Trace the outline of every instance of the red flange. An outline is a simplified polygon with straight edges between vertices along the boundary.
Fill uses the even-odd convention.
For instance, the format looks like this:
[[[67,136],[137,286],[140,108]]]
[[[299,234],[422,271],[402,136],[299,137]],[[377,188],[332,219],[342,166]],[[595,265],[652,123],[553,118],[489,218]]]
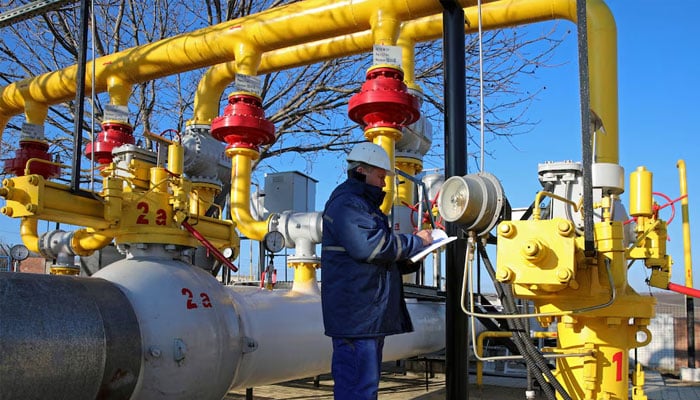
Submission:
[[[86,146],[85,155],[90,160],[93,154],[95,159],[99,164],[104,165],[108,164],[112,162],[112,150],[117,147],[127,144],[134,144],[135,142],[133,135],[133,127],[125,123],[109,121],[102,123],[102,131],[97,135],[97,139]]]
[[[389,67],[380,67],[367,70],[366,81],[362,86],[361,91],[353,96],[349,102],[348,115],[353,121],[362,125],[367,129],[377,127],[388,127],[398,129],[417,121],[420,116],[420,106],[418,98],[408,93],[407,88],[403,81],[403,74],[401,70]]]
[[[14,158],[6,160],[4,170],[5,173],[11,172],[17,176],[21,176],[25,175],[25,169],[27,161],[33,158],[49,161],[52,161],[51,155],[48,153],[49,143],[41,141],[28,140],[19,142],[19,148],[16,152]],[[44,178],[47,179],[59,176],[61,168],[57,165],[40,162],[32,162],[29,166],[29,173],[40,175]]]
[[[245,148],[249,148],[257,150],[257,146],[271,144],[275,142],[275,131],[274,124],[265,118],[264,112],[260,98],[251,94],[239,93],[233,93],[229,98],[229,104],[225,107],[223,115],[212,120],[211,131],[212,136],[221,141],[228,143],[228,147]]]

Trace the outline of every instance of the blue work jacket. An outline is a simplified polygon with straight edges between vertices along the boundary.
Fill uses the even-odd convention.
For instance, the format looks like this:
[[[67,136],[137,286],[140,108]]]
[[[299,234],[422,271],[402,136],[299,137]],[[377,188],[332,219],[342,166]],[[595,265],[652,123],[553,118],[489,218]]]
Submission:
[[[410,257],[424,248],[421,239],[415,235],[394,233],[388,223],[388,219],[379,209],[385,194],[381,188],[367,184],[354,178],[350,178],[335,189],[326,204],[323,215],[321,270],[322,283],[321,290],[324,326],[326,336],[349,338],[368,338],[410,332],[413,328],[403,297],[402,273],[414,272],[420,266],[406,262]]]

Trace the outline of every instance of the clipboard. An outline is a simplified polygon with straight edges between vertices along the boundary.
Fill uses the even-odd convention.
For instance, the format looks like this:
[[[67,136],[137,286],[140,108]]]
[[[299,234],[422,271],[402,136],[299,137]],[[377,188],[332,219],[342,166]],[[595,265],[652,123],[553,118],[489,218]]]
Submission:
[[[411,263],[415,263],[419,261],[432,252],[439,248],[444,246],[453,241],[457,239],[457,236],[448,237],[445,231],[440,229],[435,229],[431,231],[431,235],[434,241],[427,247],[421,251],[410,258],[409,260]]]

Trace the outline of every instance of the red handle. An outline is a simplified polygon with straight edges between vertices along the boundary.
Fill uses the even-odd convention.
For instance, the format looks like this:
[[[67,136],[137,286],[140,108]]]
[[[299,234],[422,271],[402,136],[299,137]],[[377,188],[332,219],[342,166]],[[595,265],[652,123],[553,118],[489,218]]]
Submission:
[[[668,283],[668,290],[669,290],[682,294],[698,298],[700,298],[700,290],[672,283]]]
[[[238,272],[238,268],[229,260],[210,242],[199,232],[187,222],[183,221],[181,225],[205,246],[208,250],[214,254],[214,256],[231,270],[234,272]]]

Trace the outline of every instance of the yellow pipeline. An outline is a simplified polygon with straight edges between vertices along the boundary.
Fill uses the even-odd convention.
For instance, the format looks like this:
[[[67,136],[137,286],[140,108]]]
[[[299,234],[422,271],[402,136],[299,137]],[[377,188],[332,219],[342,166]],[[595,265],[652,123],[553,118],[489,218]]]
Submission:
[[[679,171],[680,189],[680,195],[683,197],[681,201],[684,250],[685,276],[685,286],[692,288],[693,286],[692,264],[691,247],[691,235],[689,219],[689,211],[686,169],[684,160],[678,160],[677,167]]]
[[[477,357],[476,367],[477,369],[476,373],[477,377],[477,386],[481,387],[483,383],[483,363],[480,359],[483,355],[483,342],[486,337],[503,338],[508,338],[512,337],[512,332],[500,331],[483,331],[478,335],[476,347]]]
[[[99,232],[89,228],[84,228],[75,231],[71,241],[71,248],[77,255],[84,256],[90,255],[95,251],[103,248],[109,244],[114,238],[114,234],[106,231]]]
[[[589,46],[590,74],[600,78],[591,81],[591,91],[598,93],[591,100],[591,106],[602,119],[608,136],[613,135],[617,143],[617,96],[604,102],[600,100],[603,93],[609,94],[606,88],[617,86],[616,41],[615,24],[607,7],[601,0],[592,0],[587,3],[589,10],[588,21],[604,20],[595,24],[596,29],[588,28],[589,43],[594,43],[598,47]],[[307,65],[312,63],[370,51],[374,43],[371,30],[306,43],[263,53],[258,72],[262,74]],[[511,0],[485,3],[482,7],[482,26],[486,30],[561,18],[576,22],[576,0]],[[223,63],[212,67],[204,76],[198,88],[194,104],[196,121],[206,121],[218,116],[219,97],[235,77],[236,67],[231,63]],[[412,71],[407,62],[411,55],[405,54],[408,43],[429,41],[439,39],[442,34],[442,16],[439,14],[407,21],[402,24],[397,43],[403,47],[404,78],[407,84],[412,84]],[[465,9],[466,33],[476,32],[477,8],[470,7]],[[611,31],[613,36],[606,37]]]
[[[260,154],[256,151],[251,149],[241,148],[232,148],[226,150],[226,155],[232,158],[232,176],[230,201],[231,215],[239,231],[249,239],[261,241],[268,230],[268,221],[258,221],[253,218],[250,209],[250,189],[251,183],[252,161],[257,159]]]
[[[123,106],[127,106],[132,90],[132,85],[127,82],[123,77],[115,76],[111,76],[107,78],[107,91],[109,95],[110,100],[110,104],[115,105]],[[123,122],[128,122],[126,121],[120,121]]]
[[[22,239],[23,244],[27,247],[29,251],[37,253],[39,252],[38,237],[38,221],[34,218],[29,217],[25,217],[21,219],[20,226],[20,235]]]
[[[396,203],[401,204],[405,203],[411,205],[415,205],[414,192],[415,185],[412,181],[397,175],[398,182],[397,189],[397,198]],[[397,157],[395,161],[395,167],[412,176],[416,175],[422,171],[422,162],[413,158],[403,157]],[[431,210],[423,210],[427,212]]]
[[[321,39],[371,29],[370,22],[376,15],[387,14],[401,21],[427,16],[441,12],[440,3],[433,0],[417,0],[409,2],[387,2],[383,0],[347,0],[330,2],[326,0],[308,0],[279,7],[145,45],[136,47],[102,57],[87,63],[86,70],[95,70],[95,81],[91,75],[86,76],[86,91],[105,92],[108,79],[115,78],[131,84],[144,82],[171,75],[234,60],[236,55],[236,43],[244,42],[263,52],[269,51]],[[4,87],[0,93],[0,115],[7,117],[20,113],[25,105],[19,90],[28,90],[30,100],[49,105],[69,100],[75,95],[77,64],[63,69],[51,72]],[[464,2],[465,6],[474,4],[473,0]]]
[[[377,128],[372,128],[365,131],[365,137],[369,140],[383,148],[388,154],[392,170],[394,169],[395,151],[395,143],[398,138],[400,138],[401,133],[399,130],[392,128],[379,127]],[[386,194],[383,202],[380,208],[385,214],[388,214],[393,204],[395,192],[394,176],[385,177],[386,185],[384,189],[383,189]]]
[[[591,107],[602,119],[606,133],[596,140],[597,161],[615,163],[619,161],[618,148],[617,59],[615,22],[607,6],[600,0],[587,1],[589,25],[588,29]],[[370,49],[374,43],[372,31],[365,31],[276,50],[263,54],[258,72],[265,73],[348,55],[361,53]],[[516,0],[492,2],[482,5],[482,27],[487,30],[560,18],[576,22],[576,0]],[[200,82],[195,97],[193,123],[208,123],[219,114],[219,98],[227,86],[235,77],[236,67],[229,62],[210,68]],[[440,14],[404,22],[397,41],[403,49],[404,78],[408,86],[414,86],[413,46],[415,42],[434,40],[442,36],[442,18]],[[475,32],[478,9],[471,7],[465,10],[466,32]]]

